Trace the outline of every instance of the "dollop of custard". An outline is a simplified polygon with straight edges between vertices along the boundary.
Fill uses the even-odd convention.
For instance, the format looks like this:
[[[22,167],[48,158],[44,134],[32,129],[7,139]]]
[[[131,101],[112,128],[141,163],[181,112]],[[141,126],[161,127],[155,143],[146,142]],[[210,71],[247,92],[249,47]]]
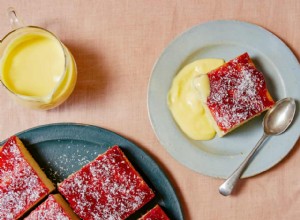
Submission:
[[[210,93],[210,87],[209,80],[206,74],[212,70],[217,68],[224,64],[224,60],[220,59],[201,59],[191,63],[182,68],[173,80],[171,87],[168,94],[168,105],[174,119],[182,131],[190,138],[196,140],[209,140],[213,138],[216,133],[214,129],[211,125],[208,118],[206,117],[205,110],[200,99],[204,100]]]

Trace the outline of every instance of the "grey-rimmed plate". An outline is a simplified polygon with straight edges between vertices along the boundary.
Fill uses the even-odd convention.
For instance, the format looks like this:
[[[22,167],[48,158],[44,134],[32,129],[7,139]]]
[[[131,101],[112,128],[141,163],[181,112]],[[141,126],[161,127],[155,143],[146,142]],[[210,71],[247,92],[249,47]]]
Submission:
[[[90,161],[96,158],[99,154],[104,152],[110,147],[117,144],[123,151],[133,165],[143,177],[146,182],[154,191],[156,195],[155,198],[127,219],[137,219],[148,210],[158,203],[165,211],[171,219],[183,220],[183,216],[180,203],[174,190],[166,175],[151,157],[140,148],[125,138],[111,131],[98,127],[89,125],[69,123],[59,123],[40,126],[16,134],[23,142],[29,151],[50,179],[55,183],[60,182],[74,172],[78,170]],[[5,142],[0,142],[0,146]]]
[[[153,69],[148,88],[148,110],[152,126],[160,142],[175,159],[196,172],[214,177],[227,178],[238,166],[258,141],[263,132],[261,124],[263,115],[254,119],[222,138],[216,137],[212,140],[206,141],[194,141],[188,138],[183,134],[174,121],[167,105],[167,94],[174,77],[181,68],[192,61],[203,58],[222,58],[227,61],[247,51],[259,70],[263,72],[267,82],[267,86],[272,96],[276,100],[286,97],[293,97],[297,103],[296,118],[291,127],[284,134],[270,138],[256,156],[244,173],[243,177],[253,176],[269,169],[283,159],[294,146],[299,137],[300,120],[299,115],[300,85],[300,65],[293,53],[278,37],[259,26],[245,22],[229,20],[220,20],[201,24],[190,29],[179,36],[169,44],[158,59]]]

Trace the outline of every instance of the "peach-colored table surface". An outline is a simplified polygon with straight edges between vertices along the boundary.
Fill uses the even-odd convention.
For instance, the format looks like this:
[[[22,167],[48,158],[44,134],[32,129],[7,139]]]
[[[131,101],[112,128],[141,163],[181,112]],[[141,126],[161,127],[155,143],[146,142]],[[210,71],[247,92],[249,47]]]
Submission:
[[[300,161],[299,140],[290,154],[278,165],[263,174],[242,181],[235,195],[228,197],[220,196],[217,189],[222,180],[201,175],[186,168],[170,156],[156,138],[150,124],[147,111],[147,86],[153,64],[164,48],[174,37],[194,25],[216,19],[236,19],[254,23],[262,26],[276,34],[292,49],[296,56],[300,59],[300,0],[267,0],[238,1],[232,0],[168,1],[164,0],[150,1],[115,1],[111,0],[103,1],[8,1],[0,0],[0,36],[4,36],[10,29],[5,9],[13,5],[25,23],[46,28],[58,35],[72,52],[78,65],[78,82],[72,95],[61,107],[48,111],[35,111],[26,109],[15,104],[4,92],[3,86],[0,90],[0,141],[17,132],[39,125],[58,122],[76,122],[97,125],[114,131],[133,141],[150,154],[166,172],[176,190],[183,208],[185,219],[199,220],[204,219],[235,219],[242,220],[264,219],[293,220],[300,219]]]

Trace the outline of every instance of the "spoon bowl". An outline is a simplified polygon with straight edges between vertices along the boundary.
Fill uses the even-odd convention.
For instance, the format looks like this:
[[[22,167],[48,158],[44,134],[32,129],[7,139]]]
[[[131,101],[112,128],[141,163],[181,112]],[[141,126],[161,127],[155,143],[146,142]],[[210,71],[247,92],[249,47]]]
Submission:
[[[226,196],[230,195],[236,184],[252,159],[255,153],[260,147],[267,138],[272,135],[278,135],[284,132],[288,128],[292,121],[294,117],[296,109],[296,105],[294,99],[290,98],[285,98],[280,100],[265,114],[263,122],[264,131],[263,135],[256,145],[249,154],[246,158],[240,165],[223,184],[219,187],[219,191],[222,195]]]
[[[294,117],[296,108],[296,104],[293,98],[285,98],[281,100],[280,100],[276,103],[274,107],[269,110],[264,117],[263,124],[265,134],[270,135],[278,135],[282,133],[288,128],[292,121]]]

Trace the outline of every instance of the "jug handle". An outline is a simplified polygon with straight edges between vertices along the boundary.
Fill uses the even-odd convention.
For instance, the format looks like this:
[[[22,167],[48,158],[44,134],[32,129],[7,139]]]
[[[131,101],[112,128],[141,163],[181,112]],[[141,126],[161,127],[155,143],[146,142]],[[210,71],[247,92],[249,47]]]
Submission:
[[[14,8],[13,7],[9,7],[7,10],[7,15],[8,15],[11,27],[14,30],[20,28],[24,26],[23,21],[18,18],[17,15],[17,14]]]

